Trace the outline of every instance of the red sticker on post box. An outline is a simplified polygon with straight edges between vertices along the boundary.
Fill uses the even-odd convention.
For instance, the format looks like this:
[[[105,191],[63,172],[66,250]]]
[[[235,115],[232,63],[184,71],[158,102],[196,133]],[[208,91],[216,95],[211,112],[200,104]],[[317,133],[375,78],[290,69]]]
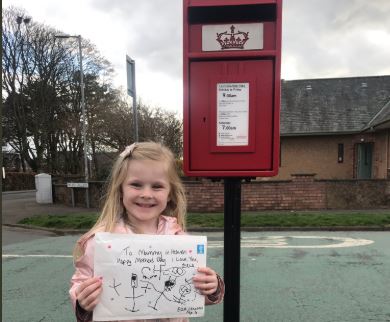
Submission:
[[[248,145],[249,123],[249,83],[217,83],[217,146],[243,146]]]

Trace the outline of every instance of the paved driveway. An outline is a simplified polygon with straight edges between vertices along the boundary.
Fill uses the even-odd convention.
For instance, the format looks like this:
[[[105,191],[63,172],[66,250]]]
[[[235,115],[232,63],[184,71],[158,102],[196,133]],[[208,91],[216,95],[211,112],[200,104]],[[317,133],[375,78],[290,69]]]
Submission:
[[[281,233],[243,233],[241,261],[241,321],[292,321],[300,322],[305,321],[344,322],[390,321],[390,308],[389,304],[390,292],[390,234],[386,232],[318,232],[314,233],[285,232]],[[67,294],[69,278],[73,272],[71,253],[74,244],[78,236],[63,236],[59,237],[47,237],[30,241],[3,246],[3,321],[23,322],[46,321],[74,321]],[[222,273],[223,267],[223,235],[219,233],[209,234],[208,264]],[[223,306],[219,305],[207,307],[205,317],[195,320],[201,322],[210,321],[222,321]]]

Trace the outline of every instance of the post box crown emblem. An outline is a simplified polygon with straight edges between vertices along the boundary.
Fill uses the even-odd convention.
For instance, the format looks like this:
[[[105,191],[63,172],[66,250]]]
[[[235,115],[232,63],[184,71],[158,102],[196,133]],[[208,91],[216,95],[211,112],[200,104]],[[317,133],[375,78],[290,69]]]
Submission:
[[[221,49],[244,49],[244,46],[248,39],[249,32],[243,32],[239,30],[236,33],[235,30],[236,29],[234,25],[233,24],[230,28],[231,32],[226,31],[219,33],[217,33],[217,37],[216,39],[219,43],[221,45]]]

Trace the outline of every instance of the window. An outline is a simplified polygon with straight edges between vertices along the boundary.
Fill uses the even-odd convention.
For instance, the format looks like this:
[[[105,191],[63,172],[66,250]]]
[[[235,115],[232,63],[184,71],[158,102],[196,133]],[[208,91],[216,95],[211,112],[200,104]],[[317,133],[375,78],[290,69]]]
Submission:
[[[338,163],[343,163],[344,159],[344,145],[345,144],[341,143],[339,144],[338,145]]]

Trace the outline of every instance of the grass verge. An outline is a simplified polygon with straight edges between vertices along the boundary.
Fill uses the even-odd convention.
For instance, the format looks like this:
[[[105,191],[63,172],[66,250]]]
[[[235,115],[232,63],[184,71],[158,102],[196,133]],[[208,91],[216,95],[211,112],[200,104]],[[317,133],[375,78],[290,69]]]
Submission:
[[[77,214],[57,215],[42,215],[25,218],[18,222],[18,224],[21,224],[34,226],[47,228],[68,229],[87,229],[91,228],[96,221],[98,217],[97,213]]]
[[[359,227],[363,226],[368,227],[372,226],[379,227],[390,227],[390,209],[389,212],[372,213],[346,212],[315,212],[311,213],[307,212],[299,212],[289,213],[283,212],[279,213],[275,212],[269,213],[262,212],[248,213],[243,213],[241,217],[241,227],[335,227],[339,226],[354,227]],[[95,213],[81,214],[53,215],[43,215],[26,218],[20,221],[19,224],[31,225],[41,227],[63,229],[90,229],[96,220],[98,215]],[[223,228],[224,218],[222,213],[189,213],[187,219],[187,227],[198,228],[208,227],[213,228]]]

